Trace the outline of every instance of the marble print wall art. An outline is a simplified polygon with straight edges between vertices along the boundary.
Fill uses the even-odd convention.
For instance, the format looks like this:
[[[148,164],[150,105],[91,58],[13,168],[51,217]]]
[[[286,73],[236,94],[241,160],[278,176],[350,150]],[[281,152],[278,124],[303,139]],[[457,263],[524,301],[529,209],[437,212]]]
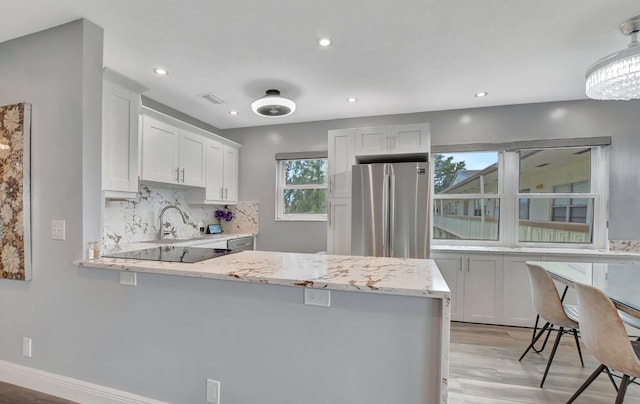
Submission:
[[[30,213],[30,138],[31,104],[21,103],[0,107],[0,277],[5,279],[22,280],[31,280]]]

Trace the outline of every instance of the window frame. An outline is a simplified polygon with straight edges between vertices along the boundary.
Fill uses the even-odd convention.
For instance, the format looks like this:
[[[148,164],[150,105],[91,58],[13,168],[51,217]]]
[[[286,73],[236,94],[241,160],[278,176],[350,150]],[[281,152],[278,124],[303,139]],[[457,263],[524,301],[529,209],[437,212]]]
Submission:
[[[431,223],[431,241],[433,246],[483,246],[517,248],[584,249],[606,249],[608,241],[607,216],[608,208],[609,152],[608,143],[582,144],[577,139],[574,141],[568,140],[569,144],[559,145],[552,142],[531,142],[518,148],[512,146],[501,148],[498,144],[493,144],[494,148],[479,148],[474,150],[472,145],[462,145],[459,151],[453,146],[445,146],[441,152],[437,147],[433,154],[447,154],[480,151],[498,151],[498,192],[494,194],[460,194],[443,196],[434,194],[432,189],[431,203],[433,207],[438,199],[498,198],[500,203],[499,216],[498,240],[476,240],[434,239],[433,234],[433,223]],[[520,202],[522,198],[533,199],[565,198],[593,199],[592,239],[590,243],[563,243],[519,240],[519,212]],[[578,147],[591,148],[590,187],[591,193],[519,193],[520,178],[519,151],[530,149],[562,148],[574,148]]]
[[[327,221],[328,213],[320,214],[288,214],[284,213],[284,191],[290,189],[325,189],[325,205],[327,210],[329,209],[328,202],[328,157],[291,157],[276,160],[276,190],[275,221]],[[325,167],[325,180],[323,184],[309,184],[287,185],[286,180],[285,168],[287,162],[302,160],[324,160],[326,164]]]

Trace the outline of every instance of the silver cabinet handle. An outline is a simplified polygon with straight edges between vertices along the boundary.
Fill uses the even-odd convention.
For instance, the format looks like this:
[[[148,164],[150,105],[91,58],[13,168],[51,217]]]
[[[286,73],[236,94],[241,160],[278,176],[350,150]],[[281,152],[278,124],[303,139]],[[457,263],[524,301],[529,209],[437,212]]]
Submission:
[[[220,194],[220,198],[223,199],[224,199],[224,187],[221,187],[220,190],[221,191]]]
[[[184,168],[180,171],[182,171],[182,181],[184,184],[185,180],[185,170]]]
[[[180,167],[176,168],[176,182],[180,182],[179,177],[179,168]]]
[[[225,188],[225,194],[224,199],[227,200],[228,198],[228,188]]]

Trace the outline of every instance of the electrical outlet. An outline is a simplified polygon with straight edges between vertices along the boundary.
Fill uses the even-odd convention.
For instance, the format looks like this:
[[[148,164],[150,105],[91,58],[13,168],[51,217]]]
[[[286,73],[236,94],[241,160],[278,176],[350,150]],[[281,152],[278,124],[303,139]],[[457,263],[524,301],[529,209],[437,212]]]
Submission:
[[[51,223],[51,238],[54,240],[65,240],[65,233],[66,221],[64,220],[52,220]]]
[[[206,403],[220,404],[220,382],[211,379],[207,379],[206,398]]]
[[[133,286],[137,286],[137,273],[135,272],[131,272],[123,271],[121,272],[120,273],[120,284],[122,285]]]
[[[321,306],[326,307],[330,307],[330,290],[325,289],[321,289],[305,288],[304,291],[304,304],[311,305]]]
[[[23,337],[22,344],[22,352],[23,356],[28,357],[32,357],[32,340],[29,338]]]

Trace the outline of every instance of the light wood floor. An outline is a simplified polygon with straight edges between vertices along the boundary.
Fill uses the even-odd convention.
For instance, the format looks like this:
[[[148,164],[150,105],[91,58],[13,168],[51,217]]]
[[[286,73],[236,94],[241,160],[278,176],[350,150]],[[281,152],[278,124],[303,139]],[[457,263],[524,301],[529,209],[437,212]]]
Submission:
[[[582,345],[585,367],[581,367],[574,340],[571,335],[564,336],[556,354],[543,389],[538,387],[544,371],[556,332],[554,332],[544,352],[540,355],[530,351],[521,362],[517,361],[530,341],[532,329],[459,323],[453,322],[451,326],[449,397],[449,403],[481,404],[487,403],[565,403],[599,364]],[[580,396],[576,403],[603,404],[614,403],[616,392],[604,373]],[[628,388],[624,404],[640,404],[640,386],[632,384]]]
[[[35,391],[7,383],[0,382],[0,404],[77,404],[77,403]]]

